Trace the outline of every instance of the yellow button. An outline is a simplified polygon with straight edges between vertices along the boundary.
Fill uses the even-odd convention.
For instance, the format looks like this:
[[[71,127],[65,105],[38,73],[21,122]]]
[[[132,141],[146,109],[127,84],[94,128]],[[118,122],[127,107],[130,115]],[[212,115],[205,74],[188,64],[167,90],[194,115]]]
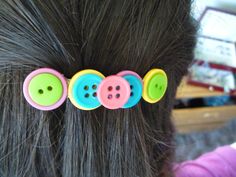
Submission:
[[[105,78],[103,74],[95,70],[89,69],[84,70],[80,71],[73,76],[69,83],[68,94],[68,96],[73,105],[82,110],[93,110],[97,108],[102,105],[101,104],[97,97],[97,89],[102,80]]]
[[[143,99],[148,102],[151,103],[155,103],[161,100],[162,98],[165,94],[167,89],[168,83],[168,79],[166,74],[163,70],[159,69],[152,69],[146,74],[143,80],[144,84],[143,93]]]

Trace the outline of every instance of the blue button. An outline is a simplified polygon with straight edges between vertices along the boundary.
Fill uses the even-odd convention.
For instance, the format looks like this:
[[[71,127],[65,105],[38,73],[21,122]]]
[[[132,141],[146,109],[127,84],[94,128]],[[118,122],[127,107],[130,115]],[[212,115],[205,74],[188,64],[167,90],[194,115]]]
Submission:
[[[81,107],[87,109],[87,110],[91,110],[96,108],[100,106],[101,104],[98,99],[97,96],[97,89],[103,78],[102,78],[96,74],[86,74],[77,78],[77,79],[73,84],[72,93],[74,101]]]
[[[143,88],[142,81],[141,83],[140,79],[133,75],[126,75],[122,77],[127,80],[129,82],[131,91],[129,100],[128,101],[123,107],[124,108],[130,108],[136,105],[140,100],[142,96],[142,92]]]

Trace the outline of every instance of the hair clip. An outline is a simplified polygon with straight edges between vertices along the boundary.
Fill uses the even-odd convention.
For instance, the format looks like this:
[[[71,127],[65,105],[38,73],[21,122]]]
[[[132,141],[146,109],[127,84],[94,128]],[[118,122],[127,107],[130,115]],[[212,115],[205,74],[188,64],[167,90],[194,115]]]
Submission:
[[[94,110],[102,105],[109,109],[130,108],[136,105],[142,97],[146,102],[153,103],[157,103],[164,96],[167,89],[168,81],[166,73],[160,69],[153,69],[146,74],[143,80],[138,74],[132,71],[122,71],[117,74],[106,77],[101,73],[95,70],[89,69],[80,71],[73,76],[69,82],[67,91],[67,81],[61,73],[49,68],[42,68],[34,71],[27,76],[23,85],[23,92],[26,99],[30,105],[40,110],[46,111],[55,109],[62,105],[68,96],[72,104],[79,109],[84,110]]]

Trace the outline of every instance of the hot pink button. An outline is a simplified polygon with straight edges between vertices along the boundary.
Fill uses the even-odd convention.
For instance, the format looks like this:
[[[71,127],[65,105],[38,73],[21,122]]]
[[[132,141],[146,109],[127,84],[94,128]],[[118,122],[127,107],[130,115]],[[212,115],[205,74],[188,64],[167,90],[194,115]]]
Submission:
[[[100,102],[103,106],[109,109],[117,109],[121,108],[125,105],[128,100],[130,96],[130,86],[128,82],[126,80],[119,76],[113,75],[114,76],[109,76],[104,79],[100,84],[98,88],[97,95]]]

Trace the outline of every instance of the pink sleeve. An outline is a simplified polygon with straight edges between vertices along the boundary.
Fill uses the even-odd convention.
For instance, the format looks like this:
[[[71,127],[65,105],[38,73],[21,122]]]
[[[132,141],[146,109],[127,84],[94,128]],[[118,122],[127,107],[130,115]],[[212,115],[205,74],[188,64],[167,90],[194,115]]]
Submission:
[[[180,164],[175,165],[174,168],[174,172],[176,177],[236,177],[236,150],[229,146],[225,146],[223,147],[218,148],[214,151],[209,153],[207,153],[201,156],[197,159],[196,160],[184,162]]]

